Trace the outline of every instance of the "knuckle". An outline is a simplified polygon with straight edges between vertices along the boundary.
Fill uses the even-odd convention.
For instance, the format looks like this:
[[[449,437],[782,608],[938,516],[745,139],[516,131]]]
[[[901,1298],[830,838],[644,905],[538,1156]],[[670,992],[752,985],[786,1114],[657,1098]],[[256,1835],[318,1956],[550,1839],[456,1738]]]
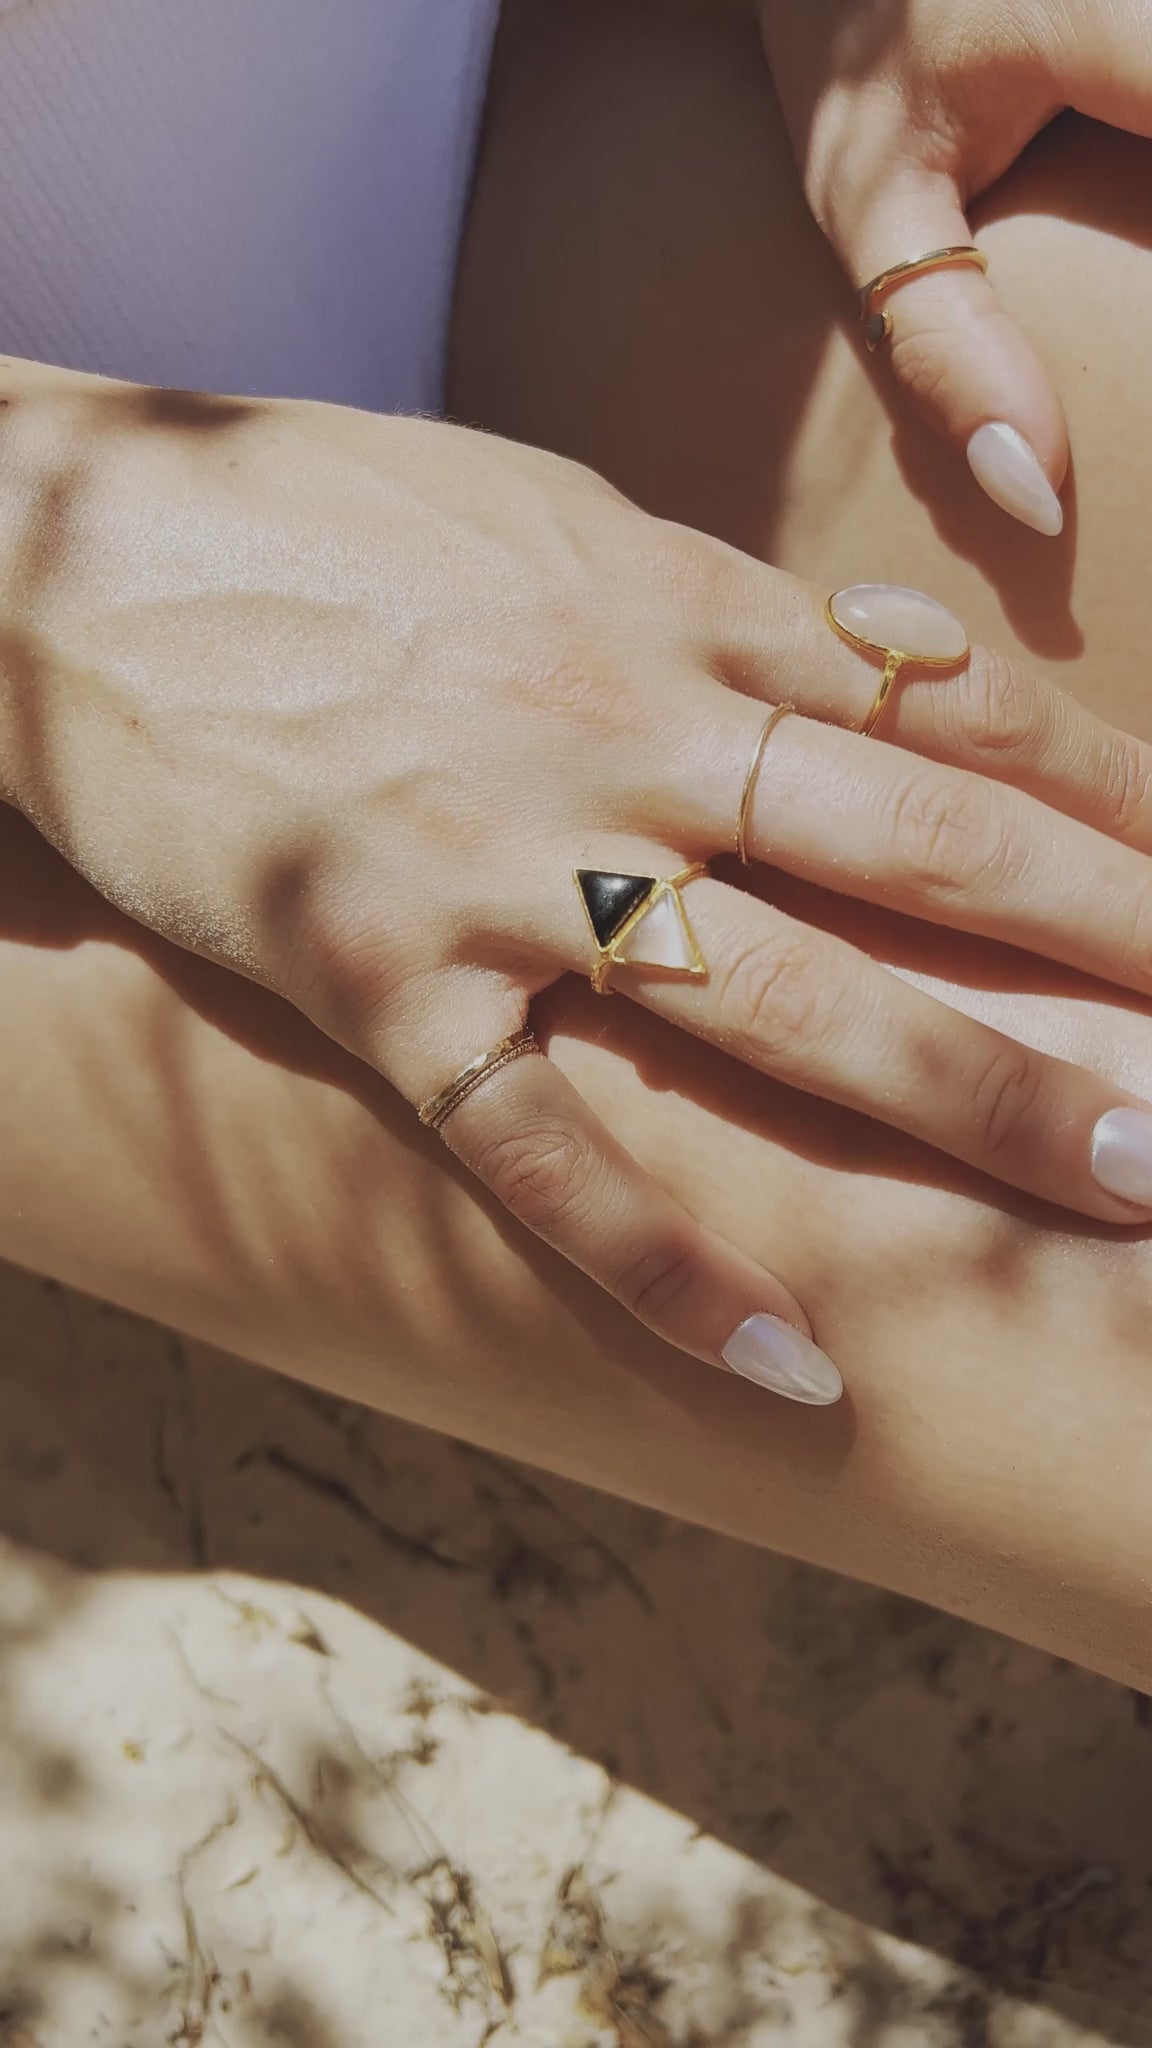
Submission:
[[[817,937],[803,928],[768,940],[758,940],[740,949],[729,964],[720,989],[720,1013],[727,1029],[771,1055],[792,1059],[799,1050],[818,1044],[829,1036],[837,996],[833,990],[828,958]]]
[[[690,1246],[682,1240],[662,1239],[646,1245],[627,1259],[616,1278],[615,1289],[618,1298],[639,1320],[654,1326],[664,1324],[691,1292],[696,1278],[696,1261]]]
[[[611,748],[642,731],[646,738],[653,728],[650,697],[636,682],[638,664],[635,637],[621,620],[593,619],[585,608],[554,596],[545,615],[512,640],[502,674],[501,693],[513,714],[524,712],[534,734],[549,748]]]
[[[647,573],[658,588],[663,601],[673,600],[683,613],[711,621],[739,615],[747,584],[747,561],[723,543],[670,520],[653,521],[651,560]]]
[[[519,1221],[540,1234],[550,1235],[575,1213],[585,1196],[594,1166],[588,1143],[573,1126],[557,1121],[536,1121],[529,1128],[503,1133],[481,1145],[471,1160],[472,1168],[501,1202]]]
[[[956,696],[964,743],[978,753],[1011,760],[1034,759],[1045,754],[1054,730],[1057,692],[1009,658],[992,650],[982,649],[974,650],[966,675],[966,688]]]
[[[1033,1118],[1043,1083],[1043,1072],[1038,1058],[1023,1047],[1009,1045],[996,1050],[978,1077],[971,1100],[979,1151],[984,1158],[993,1159],[1027,1145],[1027,1130]]]
[[[1152,957],[1152,885],[1137,888],[1131,919],[1131,935],[1129,943],[1129,976],[1136,985],[1146,986]]]
[[[1136,836],[1141,829],[1146,830],[1152,803],[1152,753],[1146,745],[1128,734],[1117,731],[1108,733],[1104,743],[1096,784],[1105,830],[1122,839]]]
[[[920,894],[945,900],[969,893],[977,881],[994,877],[1001,885],[1008,880],[1013,859],[1005,799],[996,786],[973,775],[917,769],[908,774],[894,801],[893,816],[895,839],[906,874]]]
[[[557,599],[543,623],[535,646],[525,647],[514,671],[520,684],[516,693],[527,708],[561,716],[569,726],[599,732],[614,727],[620,692],[620,673],[616,663],[600,657],[586,639],[585,623],[575,606],[567,608]]]
[[[387,929],[383,920],[352,907],[338,908],[305,902],[297,904],[293,918],[283,920],[283,938],[275,947],[279,972],[277,986],[306,1014],[341,1036],[374,1034],[414,971],[397,931]]]

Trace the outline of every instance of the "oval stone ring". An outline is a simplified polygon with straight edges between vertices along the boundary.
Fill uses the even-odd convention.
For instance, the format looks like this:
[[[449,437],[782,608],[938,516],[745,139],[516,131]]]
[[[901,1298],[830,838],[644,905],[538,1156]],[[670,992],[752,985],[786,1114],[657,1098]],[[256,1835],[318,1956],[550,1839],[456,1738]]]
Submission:
[[[928,595],[910,588],[884,583],[865,583],[838,590],[829,597],[824,611],[828,622],[844,641],[866,654],[883,659],[883,671],[873,702],[859,730],[866,736],[875,729],[899,673],[908,665],[948,671],[962,666],[971,651],[966,631],[957,617]]]

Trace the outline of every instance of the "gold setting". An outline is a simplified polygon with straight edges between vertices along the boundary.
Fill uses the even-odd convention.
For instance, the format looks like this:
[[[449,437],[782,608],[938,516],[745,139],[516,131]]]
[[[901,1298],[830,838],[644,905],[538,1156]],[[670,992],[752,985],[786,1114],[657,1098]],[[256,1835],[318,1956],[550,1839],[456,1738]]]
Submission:
[[[761,728],[743,785],[734,840],[734,851],[743,865],[750,865],[750,860],[747,848],[747,837],[752,805],[760,768],[762,764],[768,741],[779,722],[796,708],[789,701],[773,707]]]
[[[884,659],[883,673],[870,709],[859,730],[863,736],[870,736],[879,721],[897,678],[905,666],[943,671],[958,669],[969,659],[971,648],[968,644],[958,656],[930,656],[907,652],[857,634],[837,619],[832,608],[835,597],[841,593],[837,591],[830,594],[825,606],[825,620],[844,642],[871,657]]]
[[[437,1131],[450,1115],[486,1080],[520,1057],[541,1052],[532,1030],[524,1028],[508,1036],[460,1070],[446,1087],[418,1106],[418,1113],[421,1123]]]
[[[649,973],[662,974],[674,979],[702,979],[707,977],[708,969],[683,902],[681,892],[688,883],[709,873],[705,863],[692,863],[669,879],[623,876],[617,878],[649,882],[647,892],[606,941],[602,942],[595,925],[582,878],[599,871],[573,870],[573,877],[598,955],[590,977],[593,990],[600,995],[612,994],[607,980],[613,965],[635,966]],[[689,964],[684,967],[637,961],[625,961],[620,949],[659,900],[672,897],[689,956]]]
[[[857,295],[859,317],[865,325],[865,345],[872,353],[891,337],[893,324],[890,310],[880,303],[901,286],[917,277],[946,268],[973,266],[986,273],[988,266],[987,256],[974,245],[955,245],[929,252],[925,255],[890,266],[859,289]]]

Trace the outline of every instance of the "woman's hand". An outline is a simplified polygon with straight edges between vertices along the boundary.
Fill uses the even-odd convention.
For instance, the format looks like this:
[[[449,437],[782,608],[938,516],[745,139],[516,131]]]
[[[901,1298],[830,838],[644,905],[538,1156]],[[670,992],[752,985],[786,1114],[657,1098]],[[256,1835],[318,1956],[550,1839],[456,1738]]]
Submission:
[[[1005,172],[1036,133],[1064,106],[1143,135],[1152,134],[1152,10],[1144,0],[831,0],[759,0],[764,41],[810,205],[857,288],[894,264],[971,240],[965,206]],[[1063,520],[1058,496],[1069,455],[1062,406],[1047,371],[986,280],[970,267],[911,280],[890,297],[892,370],[947,435],[967,451],[975,476],[998,505],[1044,534],[1059,534]]]
[[[962,677],[903,685],[890,729],[935,761],[855,733],[878,677],[822,620],[821,595],[702,535],[645,516],[593,475],[554,457],[449,426],[302,404],[199,398],[9,363],[1,366],[0,528],[7,571],[0,594],[0,787],[111,901],[170,939],[275,988],[418,1104],[526,1019],[531,999],[566,971],[589,975],[597,958],[574,870],[665,878],[731,848],[743,785],[770,702],[797,705],[770,736],[749,821],[751,856],[827,887],[1024,946],[1152,993],[1152,804],[1149,753],[990,654],[976,652]],[[1152,1115],[1094,1076],[1020,1046],[741,889],[737,869],[685,885],[684,903],[709,972],[697,981],[620,965],[611,978],[620,992],[764,1072],[864,1111],[1015,1184],[1114,1224],[1152,1213]],[[494,1073],[442,1126],[448,1144],[509,1209],[673,1344],[805,1401],[836,1399],[840,1383],[784,1284],[704,1231],[629,1158],[551,1062],[537,1056]]]

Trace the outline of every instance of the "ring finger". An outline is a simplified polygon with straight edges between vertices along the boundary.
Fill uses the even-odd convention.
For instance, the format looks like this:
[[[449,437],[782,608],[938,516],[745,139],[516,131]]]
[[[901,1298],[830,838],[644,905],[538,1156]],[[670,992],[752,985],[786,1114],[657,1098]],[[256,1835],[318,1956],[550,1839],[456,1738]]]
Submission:
[[[769,737],[753,790],[748,822],[748,856],[816,883],[947,926],[1012,944],[1146,994],[1152,991],[1152,867],[1147,856],[1046,807],[1038,799],[965,771],[918,758],[898,748],[796,716],[781,719]],[[732,764],[723,801],[716,783],[715,843],[724,843],[724,805],[755,742],[756,721],[742,715],[733,725]]]
[[[1135,847],[1152,852],[1152,746],[1098,718],[1065,691],[995,650],[973,644],[963,662],[944,675],[911,664],[901,671],[878,726],[880,738],[957,767],[968,768],[1042,798],[1047,804]],[[859,731],[875,700],[882,670],[879,638],[875,659],[841,639],[827,622],[825,592],[725,548],[715,646],[702,651],[709,666],[740,690],[772,700],[788,700],[804,715]],[[946,615],[929,599],[927,613]],[[912,593],[915,614],[921,594]]]

